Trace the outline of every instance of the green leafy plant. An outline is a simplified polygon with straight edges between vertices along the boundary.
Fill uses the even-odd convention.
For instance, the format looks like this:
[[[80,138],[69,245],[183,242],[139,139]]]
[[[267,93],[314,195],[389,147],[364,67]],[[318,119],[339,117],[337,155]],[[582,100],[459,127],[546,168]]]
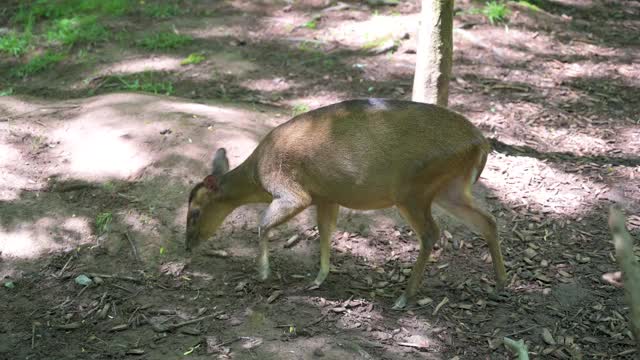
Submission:
[[[310,109],[310,107],[304,104],[297,104],[293,106],[292,113],[293,116],[297,116],[298,115],[309,111]]]
[[[6,53],[15,57],[17,57],[25,53],[29,44],[29,36],[22,34],[18,34],[14,32],[10,32],[1,36],[0,37],[0,52]]]
[[[7,96],[9,96],[13,94],[14,93],[14,89],[12,88],[8,88],[6,89],[0,90],[0,97]]]
[[[197,53],[193,53],[181,61],[181,65],[199,64],[200,63],[205,60],[205,56],[201,54]]]
[[[101,235],[107,232],[112,222],[112,213],[110,212],[104,212],[97,215],[95,220],[96,230],[98,235]]]
[[[516,2],[518,3],[518,4],[534,11],[540,11],[541,9],[536,5],[529,2],[525,0],[521,0]]]
[[[108,33],[105,27],[97,23],[97,18],[94,16],[85,16],[81,17],[65,18],[55,21],[53,26],[48,30],[47,37],[50,42],[58,42],[64,45],[72,46],[77,43],[82,42],[93,43],[106,40],[108,39]]]
[[[150,17],[155,18],[163,19],[173,17],[180,14],[180,7],[176,4],[149,4],[143,6],[142,13],[145,15]]]
[[[54,1],[50,0],[35,0],[33,1],[24,1],[19,8],[12,20],[18,23],[24,23],[28,22],[30,18],[35,20],[42,19],[54,19],[69,18],[81,15],[104,15],[119,16],[132,12],[135,2],[130,0],[58,0]]]
[[[509,15],[509,10],[504,3],[493,0],[494,1],[487,2],[481,11],[481,12],[489,21],[492,24],[505,21],[507,16]]]
[[[123,90],[147,92],[157,94],[172,95],[174,92],[173,84],[169,81],[160,81],[151,73],[146,72],[125,77],[123,76],[118,76],[114,77],[109,81],[110,85]]]
[[[393,36],[390,34],[386,34],[388,35],[381,36],[371,40],[367,41],[362,47],[365,49],[373,49],[381,46],[387,42],[388,41],[393,39]]]
[[[65,58],[65,54],[51,51],[48,51],[44,53],[34,57],[27,63],[17,67],[13,72],[14,76],[22,77],[26,77],[43,71],[49,68],[63,60]]]
[[[139,46],[149,50],[159,50],[174,49],[191,43],[193,39],[189,36],[185,35],[177,34],[173,32],[162,32],[160,33],[152,34],[145,37],[137,43]]]
[[[306,28],[312,29],[316,29],[317,27],[318,22],[315,20],[311,20],[307,22],[303,25]]]

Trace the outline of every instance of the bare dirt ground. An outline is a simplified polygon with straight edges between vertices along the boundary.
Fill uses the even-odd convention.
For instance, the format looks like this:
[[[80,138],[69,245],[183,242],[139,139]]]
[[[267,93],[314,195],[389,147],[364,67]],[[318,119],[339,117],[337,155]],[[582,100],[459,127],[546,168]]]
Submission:
[[[466,228],[438,215],[443,232],[418,297],[421,301],[400,312],[389,309],[403,287],[418,250],[414,235],[394,210],[359,212],[341,209],[337,233],[333,236],[332,273],[320,290],[304,290],[319,268],[313,208],[280,229],[271,244],[275,280],[263,285],[254,280],[258,216],[264,204],[237,209],[203,251],[187,259],[183,250],[185,210],[189,188],[206,174],[215,148],[227,147],[232,167],[242,162],[269,129],[291,117],[292,107],[312,108],[349,98],[373,96],[410,99],[418,8],[413,2],[374,7],[353,1],[337,8],[325,1],[283,2],[203,1],[183,2],[189,13],[162,21],[129,15],[109,25],[134,34],[172,27],[197,39],[193,44],[176,51],[145,53],[114,42],[90,49],[94,62],[65,61],[52,70],[12,84],[16,94],[0,98],[0,273],[6,286],[0,289],[0,359],[212,359],[512,359],[500,340],[505,336],[525,340],[534,359],[636,359],[622,291],[601,280],[602,274],[617,270],[606,222],[608,205],[615,202],[625,205],[630,231],[637,236],[640,223],[640,157],[640,1],[557,0],[539,2],[540,12],[512,3],[508,25],[490,26],[482,16],[459,12],[455,18],[455,52],[450,105],[470,118],[491,138],[495,148],[474,193],[497,218],[511,282],[502,297],[492,292],[493,274],[485,242]],[[145,71],[154,78],[170,80],[176,89],[172,96],[114,91],[109,75],[130,75]],[[194,51],[203,51],[207,59],[199,65],[180,66],[180,60]],[[109,227],[100,227],[95,218],[111,213]],[[85,288],[74,281],[83,274],[93,281]],[[479,4],[461,1],[455,7],[463,11]],[[0,59],[0,74],[16,64]],[[302,25],[319,15],[315,30]],[[300,239],[294,246],[284,247],[293,235]]]

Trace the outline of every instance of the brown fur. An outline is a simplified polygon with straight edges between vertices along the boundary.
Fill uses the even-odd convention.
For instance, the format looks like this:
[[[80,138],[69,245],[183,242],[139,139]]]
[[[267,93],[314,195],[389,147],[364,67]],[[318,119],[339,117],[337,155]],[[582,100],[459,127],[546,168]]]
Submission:
[[[212,191],[197,185],[190,197],[190,210],[199,209],[199,220],[189,223],[187,233],[187,247],[192,248],[201,240],[211,236],[229,213],[238,206],[254,202],[270,202],[259,227],[266,231],[288,220],[310,205],[323,205],[327,215],[318,222],[334,222],[334,205],[355,209],[377,209],[396,206],[411,225],[423,229],[415,232],[421,237],[421,250],[416,269],[421,274],[412,276],[406,296],[412,296],[420,280],[424,261],[437,237],[437,227],[431,218],[431,206],[434,202],[459,217],[487,237],[494,259],[498,281],[502,282],[505,275],[493,218],[473,203],[469,187],[479,178],[491,147],[480,131],[462,115],[435,105],[395,100],[364,99],[347,101],[324,107],[298,116],[272,130],[242,164],[228,172],[215,174],[218,190]],[[262,239],[261,266],[268,275],[267,244]],[[220,149],[214,162],[214,169],[219,168],[215,161],[226,162],[226,153]],[[323,224],[328,233],[335,224]],[[321,248],[321,257],[326,257],[328,250]]]

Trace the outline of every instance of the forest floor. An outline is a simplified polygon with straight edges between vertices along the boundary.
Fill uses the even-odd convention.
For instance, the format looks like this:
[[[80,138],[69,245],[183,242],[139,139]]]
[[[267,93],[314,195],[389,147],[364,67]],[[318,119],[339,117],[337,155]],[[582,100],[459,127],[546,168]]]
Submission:
[[[208,173],[214,149],[226,146],[233,168],[249,155],[263,135],[295,114],[349,98],[376,97],[410,99],[416,53],[417,1],[382,6],[353,1],[192,1],[168,2],[139,2],[130,11],[99,17],[98,27],[74,32],[73,23],[58,22],[53,32],[43,28],[66,14],[49,11],[36,14],[33,32],[54,41],[16,56],[0,52],[0,273],[0,359],[511,359],[502,337],[524,340],[533,359],[629,359],[637,357],[628,325],[628,310],[622,290],[603,280],[603,275],[618,270],[607,225],[608,207],[615,202],[624,205],[632,235],[640,235],[640,1],[579,0],[533,1],[534,7],[509,1],[507,22],[492,24],[471,8],[483,8],[483,2],[456,1],[453,74],[449,106],[470,118],[491,140],[495,148],[473,193],[497,219],[510,280],[504,295],[493,293],[493,273],[485,242],[470,230],[438,213],[442,234],[415,302],[402,312],[392,310],[418,252],[416,237],[394,209],[361,212],[341,209],[337,231],[332,240],[332,272],[319,290],[304,290],[320,266],[313,208],[278,230],[271,243],[274,280],[264,284],[256,282],[257,220],[265,205],[245,206],[234,211],[215,237],[189,258],[183,248],[188,190]],[[11,1],[0,11],[1,35],[14,34],[10,20],[20,17],[19,1]],[[90,286],[76,283],[90,278]]]

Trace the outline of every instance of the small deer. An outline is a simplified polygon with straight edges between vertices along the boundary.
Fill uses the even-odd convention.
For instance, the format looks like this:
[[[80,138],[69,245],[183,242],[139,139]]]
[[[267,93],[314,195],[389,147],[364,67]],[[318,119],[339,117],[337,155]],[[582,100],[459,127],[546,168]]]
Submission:
[[[483,236],[488,245],[496,278],[496,289],[502,290],[507,278],[494,217],[474,203],[471,190],[484,168],[491,147],[480,131],[465,117],[446,108],[435,105],[401,100],[356,99],[325,106],[294,117],[269,132],[244,162],[230,171],[226,151],[223,147],[214,153],[212,172],[190,190],[186,229],[186,251],[191,252],[201,241],[210,238],[229,214],[236,208],[249,203],[270,203],[259,223],[258,279],[268,280],[270,274],[268,240],[268,231],[289,220],[311,205],[316,205],[319,234],[320,269],[310,288],[317,288],[325,281],[330,269],[330,241],[336,225],[339,206],[357,210],[381,209],[395,206],[419,238],[420,250],[404,292],[394,303],[393,309],[402,309],[413,299],[421,283],[426,264],[435,242],[439,239],[440,231],[432,216],[432,204],[454,216]]]

